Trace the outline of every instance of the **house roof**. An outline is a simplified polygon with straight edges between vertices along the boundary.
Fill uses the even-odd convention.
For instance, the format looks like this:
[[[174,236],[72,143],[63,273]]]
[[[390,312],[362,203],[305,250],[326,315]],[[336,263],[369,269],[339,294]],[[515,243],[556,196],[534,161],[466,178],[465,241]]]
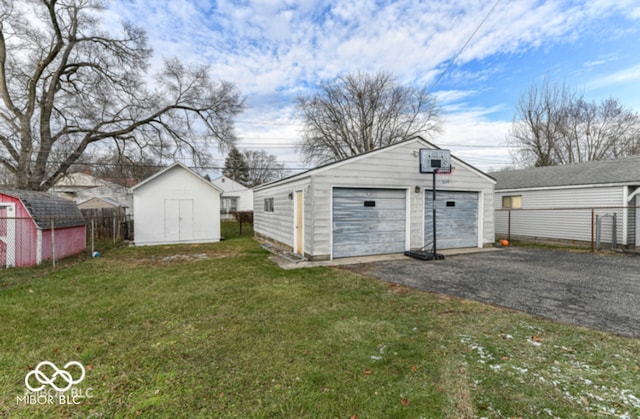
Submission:
[[[85,220],[83,216],[75,202],[61,198],[46,192],[31,191],[25,190],[0,189],[0,193],[7,195],[20,200],[23,204],[31,216],[38,227],[44,229],[50,229],[52,219],[56,228],[61,228],[85,225]]]
[[[212,183],[220,188],[225,192],[238,192],[250,190],[248,188],[236,181],[228,177],[224,176],[219,176],[221,177],[216,178],[211,181]]]
[[[640,184],[640,156],[611,160],[593,161],[566,165],[550,166],[519,170],[495,172],[490,174],[497,180],[496,190],[543,188],[571,186],[601,185],[606,184]]]
[[[386,150],[404,145],[411,142],[417,142],[434,149],[439,149],[441,148],[427,141],[419,136],[417,136],[410,139],[385,146],[354,156],[338,161],[325,164],[298,174],[254,187],[254,190],[258,190],[275,185],[297,180],[307,177],[325,170],[339,166],[348,162],[354,161]],[[495,179],[491,176],[452,155],[451,156],[452,160],[489,179],[495,183]]]
[[[66,175],[60,178],[50,189],[56,191],[76,191],[94,188],[108,184],[109,182],[98,178],[90,174],[81,172],[74,172]]]
[[[176,168],[180,168],[186,171],[200,181],[204,183],[213,189],[222,194],[223,190],[195,172],[180,162],[176,162],[166,168],[142,181],[136,185],[131,188],[131,192],[153,181],[161,176],[166,173]]]
[[[103,196],[94,196],[96,197],[92,197],[80,202],[78,202],[78,206],[81,206],[86,204],[90,202],[91,201],[100,201],[105,203],[112,207],[125,207],[127,206],[123,204],[112,198]]]

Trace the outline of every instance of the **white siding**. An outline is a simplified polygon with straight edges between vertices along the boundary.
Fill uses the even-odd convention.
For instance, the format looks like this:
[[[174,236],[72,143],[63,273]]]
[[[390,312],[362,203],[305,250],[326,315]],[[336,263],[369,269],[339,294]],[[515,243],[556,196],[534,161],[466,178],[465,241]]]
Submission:
[[[255,191],[253,195],[254,199],[253,203],[254,211],[254,232],[260,235],[271,239],[293,248],[294,223],[294,209],[293,192],[302,190],[305,191],[304,201],[305,205],[304,227],[305,239],[305,252],[307,252],[308,237],[312,234],[312,226],[309,222],[311,219],[310,215],[311,211],[311,199],[308,193],[309,177],[292,183],[287,183],[269,188]],[[264,212],[264,200],[274,198],[274,212]]]
[[[220,192],[207,182],[179,166],[175,166],[134,190],[133,198],[134,210],[134,237],[136,245],[150,245],[174,243],[193,243],[216,242],[220,240]],[[178,223],[175,218],[177,209],[180,209],[178,216],[185,218]]]
[[[351,159],[313,170],[302,176],[259,187],[254,190],[254,229],[256,233],[272,238],[289,246],[293,246],[293,201],[288,198],[288,194],[304,188],[305,222],[305,253],[317,259],[330,258],[332,253],[332,197],[334,188],[375,188],[402,189],[407,191],[408,225],[407,248],[416,249],[424,246],[424,189],[432,189],[432,175],[419,173],[419,148],[429,148],[428,143],[416,139]],[[436,176],[436,187],[440,190],[478,192],[478,207],[479,235],[477,246],[493,242],[495,237],[493,222],[494,218],[494,180],[456,159],[452,159],[453,174]],[[275,198],[275,212],[266,214],[263,210],[263,200],[269,197]]]
[[[223,190],[222,197],[238,197],[238,211],[253,211],[253,191],[238,183],[224,176],[212,180],[212,183]]]
[[[543,190],[505,191],[496,191],[497,210],[495,220],[496,234],[503,236],[508,233],[508,223],[509,211],[501,209],[503,196],[522,195],[522,209],[515,209],[511,211],[511,237],[529,237],[539,239],[557,239],[589,242],[592,238],[592,208],[596,208],[595,215],[611,214],[615,212],[617,216],[617,236],[619,244],[627,245],[625,232],[628,228],[622,207],[626,205],[624,201],[624,187],[620,186],[610,187],[564,188]]]
[[[388,149],[383,152],[369,155],[354,161],[349,161],[329,171],[325,171],[314,176],[313,189],[317,204],[313,221],[317,232],[314,236],[314,248],[318,254],[331,254],[330,244],[331,230],[331,187],[365,187],[398,189],[409,188],[410,212],[409,247],[413,249],[424,247],[424,189],[432,189],[433,175],[419,173],[419,160],[417,155],[420,148],[425,148],[421,143],[410,142],[398,147]],[[481,224],[482,234],[477,247],[494,241],[493,215],[494,211],[493,198],[494,183],[488,178],[466,167],[457,160],[452,160],[454,171],[448,175],[436,175],[436,189],[444,189],[452,191],[472,191],[480,193],[480,199],[484,201],[479,204],[482,215],[478,217]],[[419,193],[415,192],[415,186],[419,186]]]

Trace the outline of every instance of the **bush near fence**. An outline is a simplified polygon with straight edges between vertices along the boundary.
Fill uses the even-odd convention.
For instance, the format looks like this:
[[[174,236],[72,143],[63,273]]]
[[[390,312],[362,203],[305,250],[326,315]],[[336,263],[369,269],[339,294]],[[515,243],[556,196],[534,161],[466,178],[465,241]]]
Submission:
[[[640,207],[629,206],[625,207],[558,208],[498,209],[495,214],[495,225],[496,239],[505,239],[516,242],[528,242],[550,244],[559,244],[580,247],[589,247],[595,250],[598,241],[602,248],[609,247],[616,247],[635,248],[638,243],[638,225],[636,220],[640,214]],[[615,231],[613,227],[614,213],[616,222]]]

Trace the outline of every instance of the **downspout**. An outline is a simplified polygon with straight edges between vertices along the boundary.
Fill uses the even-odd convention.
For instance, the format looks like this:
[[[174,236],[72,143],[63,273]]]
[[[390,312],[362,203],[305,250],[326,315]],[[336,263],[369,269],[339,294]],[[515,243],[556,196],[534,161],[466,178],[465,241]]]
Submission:
[[[623,229],[622,230],[622,244],[626,247],[628,243],[628,204],[629,200],[628,195],[629,187],[623,187],[623,198],[622,219],[623,217],[622,225]]]
[[[640,237],[638,237],[640,234],[640,229],[638,225],[639,222],[638,215],[640,215],[640,209],[634,207],[635,227],[635,234],[634,239],[636,248],[640,247],[640,242],[639,244]],[[635,190],[627,195],[626,199],[627,209],[629,204],[636,196],[640,196],[640,186],[635,186]],[[633,187],[631,185],[627,186],[627,192]],[[635,204],[638,205],[638,203]]]

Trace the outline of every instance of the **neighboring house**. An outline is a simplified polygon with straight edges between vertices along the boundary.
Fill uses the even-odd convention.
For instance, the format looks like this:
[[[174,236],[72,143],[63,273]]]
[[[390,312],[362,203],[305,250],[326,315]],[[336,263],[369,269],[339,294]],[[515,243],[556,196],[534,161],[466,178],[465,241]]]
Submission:
[[[4,189],[0,191],[0,267],[25,267],[39,264],[45,260],[54,258],[58,260],[84,251],[86,242],[85,229],[85,221],[77,206],[74,202],[43,192]]]
[[[216,242],[220,240],[220,197],[222,190],[181,163],[177,162],[133,187],[134,240],[136,245],[151,245],[181,243],[195,243]]]
[[[256,236],[279,244],[312,260],[402,252],[430,246],[432,236],[432,175],[419,173],[419,149],[438,149],[420,137],[412,139],[317,168],[254,188],[254,231]],[[437,249],[471,247],[480,247],[494,241],[494,179],[457,158],[452,157],[453,173],[436,176]]]
[[[110,198],[106,197],[94,197],[78,203],[79,210],[92,209],[117,209],[123,207],[121,203]]]
[[[221,216],[222,220],[235,219],[231,213],[235,211],[253,211],[253,191],[247,188],[241,184],[225,176],[222,176],[212,180],[212,183],[218,187],[223,191],[221,198]]]
[[[58,180],[48,191],[61,197],[75,201],[82,209],[86,207],[85,203],[90,202],[91,208],[109,208],[120,207],[125,208],[127,214],[131,215],[133,206],[132,197],[127,188],[112,182],[95,177],[88,173],[82,173],[78,172],[67,175]]]
[[[612,224],[613,214],[617,215],[615,233],[617,244],[629,247],[637,247],[640,243],[640,212],[638,208],[640,189],[640,156],[613,160],[595,161],[565,165],[491,173],[497,179],[496,192],[496,232],[498,237],[503,238],[510,234],[512,239],[518,240],[557,241],[590,244],[597,230],[596,216],[604,217],[601,227],[601,242],[611,242],[613,231]]]

